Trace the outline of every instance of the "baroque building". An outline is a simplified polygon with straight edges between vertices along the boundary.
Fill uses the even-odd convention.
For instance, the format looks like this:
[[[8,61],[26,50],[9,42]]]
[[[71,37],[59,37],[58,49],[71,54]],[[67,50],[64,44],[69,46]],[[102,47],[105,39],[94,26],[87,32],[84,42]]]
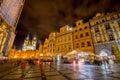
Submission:
[[[30,40],[30,38],[29,33],[24,41],[22,50],[24,51],[31,50],[36,50],[37,43],[37,39],[35,34],[32,40]]]
[[[89,20],[91,28],[93,42],[95,49],[95,53],[98,55],[104,56],[108,56],[115,55],[116,57],[120,57],[119,54],[120,56],[120,13],[118,12],[116,13],[107,13],[106,15],[102,13],[97,13],[96,16],[93,17],[93,19]]]
[[[48,46],[48,56],[50,56],[54,57],[56,54],[55,48],[56,48],[55,46],[56,42],[56,37],[57,33],[56,32],[52,32],[52,34],[51,32],[48,38],[49,41]]]
[[[9,52],[12,47],[15,36],[16,35],[15,32],[17,25],[21,12],[24,5],[24,0],[1,0],[0,3],[0,33],[1,31],[0,36],[0,57],[7,56]]]
[[[73,42],[74,50],[79,50],[87,53],[83,53],[82,55],[89,55],[94,54],[94,49],[91,35],[90,27],[88,22],[84,23],[83,24],[83,20],[78,20],[77,22],[76,20],[75,27],[73,29]]]
[[[72,27],[68,26],[70,25],[66,25],[60,28],[60,32],[58,33],[57,34],[56,38],[56,42],[55,46],[57,55],[59,56],[63,56],[72,51],[73,49],[73,44],[72,31]]]
[[[43,45],[43,52],[44,56],[47,56],[49,49],[48,51],[49,47],[48,49],[49,42],[48,38],[46,38]]]

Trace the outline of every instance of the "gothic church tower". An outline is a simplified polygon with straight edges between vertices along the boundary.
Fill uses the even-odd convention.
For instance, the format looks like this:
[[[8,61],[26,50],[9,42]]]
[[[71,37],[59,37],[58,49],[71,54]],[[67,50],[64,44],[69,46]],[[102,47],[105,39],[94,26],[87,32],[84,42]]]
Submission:
[[[30,38],[29,34],[28,34],[24,41],[22,50],[24,51],[29,50],[36,50],[37,43],[37,39],[35,34],[32,40],[30,40]]]

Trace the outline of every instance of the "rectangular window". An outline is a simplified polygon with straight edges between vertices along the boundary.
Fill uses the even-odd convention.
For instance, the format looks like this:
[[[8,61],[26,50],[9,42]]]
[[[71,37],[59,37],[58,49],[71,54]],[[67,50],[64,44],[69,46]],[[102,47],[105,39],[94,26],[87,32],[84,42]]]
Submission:
[[[111,29],[109,24],[106,24],[105,26],[106,30],[109,29]]]
[[[83,41],[81,44],[81,47],[84,47],[85,45]]]
[[[89,33],[87,31],[86,36],[89,36]]]
[[[80,37],[83,37],[83,34],[80,34]]]
[[[76,43],[76,48],[79,48],[79,43]]]
[[[88,40],[87,45],[87,46],[91,46],[91,44]]]
[[[76,34],[75,39],[78,39],[78,36]]]

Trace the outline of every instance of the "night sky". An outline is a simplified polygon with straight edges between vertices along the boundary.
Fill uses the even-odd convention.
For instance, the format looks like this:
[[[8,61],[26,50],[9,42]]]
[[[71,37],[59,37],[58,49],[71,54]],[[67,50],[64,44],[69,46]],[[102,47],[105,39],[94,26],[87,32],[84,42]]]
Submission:
[[[42,43],[47,36],[48,38],[49,33],[59,31],[59,28],[67,24],[71,25],[72,26],[76,20],[77,21],[79,19],[85,19],[83,20],[87,21],[91,18],[97,13],[100,12],[105,12],[103,13],[115,11],[119,9],[120,9],[120,0],[26,0],[25,3],[23,10],[21,14],[21,15],[16,31],[16,36],[14,44],[14,47],[15,45],[17,49],[21,49],[25,36],[29,33],[31,34],[29,35],[37,34],[38,42],[42,41]]]

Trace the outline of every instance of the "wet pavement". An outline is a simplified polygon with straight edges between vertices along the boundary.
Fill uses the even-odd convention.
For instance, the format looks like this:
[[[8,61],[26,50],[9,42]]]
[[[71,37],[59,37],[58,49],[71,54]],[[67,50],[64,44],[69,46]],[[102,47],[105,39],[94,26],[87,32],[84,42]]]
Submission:
[[[106,65],[98,66],[91,65],[75,64],[51,64],[51,65],[48,63],[40,63],[42,64],[32,65],[27,65],[27,66],[23,73],[20,66],[19,66],[15,68],[10,70],[3,74],[4,73],[0,73],[0,80],[120,80],[120,73],[119,75],[120,71],[120,64],[116,64],[107,66]]]

